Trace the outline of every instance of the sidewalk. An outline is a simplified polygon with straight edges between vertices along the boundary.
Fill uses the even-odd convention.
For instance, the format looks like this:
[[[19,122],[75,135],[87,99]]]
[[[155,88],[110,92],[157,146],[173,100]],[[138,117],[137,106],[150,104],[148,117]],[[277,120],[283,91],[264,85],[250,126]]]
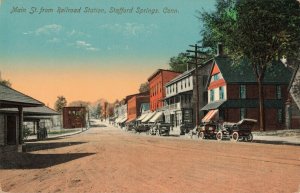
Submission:
[[[80,128],[76,128],[76,131],[72,132],[65,133],[59,134],[48,134],[48,137],[44,140],[56,138],[69,136],[81,133],[88,130],[89,129],[83,128],[84,129]],[[27,136],[29,137],[25,140],[23,141],[33,141],[37,140],[37,135],[30,135],[32,136]]]
[[[273,131],[257,132],[253,132],[252,131],[253,135],[254,142],[260,143],[279,144],[298,145],[300,145],[300,129],[295,129],[297,130],[281,130]]]

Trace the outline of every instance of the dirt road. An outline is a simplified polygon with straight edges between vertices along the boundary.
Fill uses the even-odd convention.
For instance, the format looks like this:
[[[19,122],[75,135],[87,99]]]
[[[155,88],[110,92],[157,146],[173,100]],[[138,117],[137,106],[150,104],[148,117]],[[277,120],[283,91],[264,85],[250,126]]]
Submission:
[[[99,128],[93,128],[81,134],[62,139],[52,140],[28,144],[28,153],[8,155],[2,156],[0,164],[0,191],[24,193],[47,192],[94,193],[101,192],[155,193],[164,192],[177,193],[191,193],[236,192],[240,193],[247,192],[286,192],[291,193],[300,192],[300,146],[276,145],[245,143],[219,142],[210,140],[203,141],[172,137],[147,136],[130,133],[111,127],[103,127]]]

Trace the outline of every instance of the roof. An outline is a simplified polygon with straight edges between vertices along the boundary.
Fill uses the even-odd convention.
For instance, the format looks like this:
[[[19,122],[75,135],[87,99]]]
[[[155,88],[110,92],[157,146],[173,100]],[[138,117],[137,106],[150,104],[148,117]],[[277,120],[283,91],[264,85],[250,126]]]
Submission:
[[[23,108],[23,112],[25,116],[44,116],[61,115],[58,112],[48,107],[44,106],[40,107],[25,107]],[[0,109],[0,112],[7,113],[17,113],[18,111],[18,109],[16,108],[2,108],[4,109]]]
[[[186,71],[176,77],[167,83],[166,83],[165,87],[170,85],[183,79],[187,77],[192,74],[192,73],[195,69],[194,67],[193,69]]]
[[[35,99],[20,92],[4,85],[0,84],[0,105],[1,103],[5,104],[16,105],[30,107],[42,106],[45,105],[41,102]]]
[[[148,79],[148,81],[149,81],[155,77],[155,76],[161,72],[166,71],[166,72],[170,72],[180,74],[180,72],[173,71],[171,70],[159,69],[155,71]]]
[[[210,103],[209,103],[202,108],[201,110],[208,110],[222,108],[255,108],[259,107],[259,101],[254,99],[239,99],[235,100],[221,100]],[[284,102],[281,100],[265,100],[264,103],[265,108],[284,108]]]
[[[132,99],[131,98],[135,96],[138,97],[147,97],[151,94],[150,93],[149,91],[145,91],[147,92],[138,93],[126,96],[125,99],[125,100],[127,104],[128,100]]]
[[[234,61],[229,58],[224,56],[217,56],[216,58],[215,56],[215,61],[218,66],[223,77],[227,83],[256,83],[257,81],[256,77],[252,68],[251,64],[245,60],[239,63],[239,65],[234,65]],[[267,68],[263,83],[268,84],[289,84],[290,81],[292,76],[292,73],[290,69],[284,66],[283,62],[277,61],[279,62],[274,62],[271,66]]]

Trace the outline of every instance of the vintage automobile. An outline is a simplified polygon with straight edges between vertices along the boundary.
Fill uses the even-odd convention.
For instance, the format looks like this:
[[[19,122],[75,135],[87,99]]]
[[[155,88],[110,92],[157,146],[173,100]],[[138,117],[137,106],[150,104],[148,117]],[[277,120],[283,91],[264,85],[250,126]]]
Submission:
[[[148,132],[148,134],[152,135],[156,135],[159,136],[163,135],[163,134],[168,136],[170,133],[170,129],[172,125],[169,123],[159,122],[157,122],[153,124]]]
[[[220,126],[218,122],[210,122],[208,123],[202,123],[199,128],[198,131],[198,137],[201,139],[216,139],[216,135],[218,132]]]
[[[137,133],[147,132],[148,133],[150,129],[151,125],[151,124],[146,123],[142,123],[142,124],[137,125],[133,127],[134,131]]]
[[[241,141],[239,140],[247,141],[251,141],[253,140],[253,136],[251,132],[252,130],[252,129],[257,122],[257,120],[251,119],[243,119],[236,123],[228,122],[224,122],[223,125],[222,131],[219,131],[216,136],[218,140],[221,140],[225,138],[229,138],[233,141]]]

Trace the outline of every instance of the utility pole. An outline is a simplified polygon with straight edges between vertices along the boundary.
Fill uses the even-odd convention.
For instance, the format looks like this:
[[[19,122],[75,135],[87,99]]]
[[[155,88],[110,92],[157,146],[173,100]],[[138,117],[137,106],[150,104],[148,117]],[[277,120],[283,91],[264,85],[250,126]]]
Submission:
[[[199,48],[202,48],[196,44],[194,45],[188,45],[193,48],[195,49],[193,50],[185,50],[189,53],[194,53],[194,56],[186,56],[189,58],[193,59],[194,61],[188,63],[193,65],[195,66],[195,70],[196,84],[195,83],[196,89],[196,127],[198,126],[200,122],[199,119],[199,103],[200,105],[199,96],[199,83],[198,66],[198,60],[202,59],[206,59],[204,58],[198,57],[198,54],[202,54],[204,53],[200,51]]]

